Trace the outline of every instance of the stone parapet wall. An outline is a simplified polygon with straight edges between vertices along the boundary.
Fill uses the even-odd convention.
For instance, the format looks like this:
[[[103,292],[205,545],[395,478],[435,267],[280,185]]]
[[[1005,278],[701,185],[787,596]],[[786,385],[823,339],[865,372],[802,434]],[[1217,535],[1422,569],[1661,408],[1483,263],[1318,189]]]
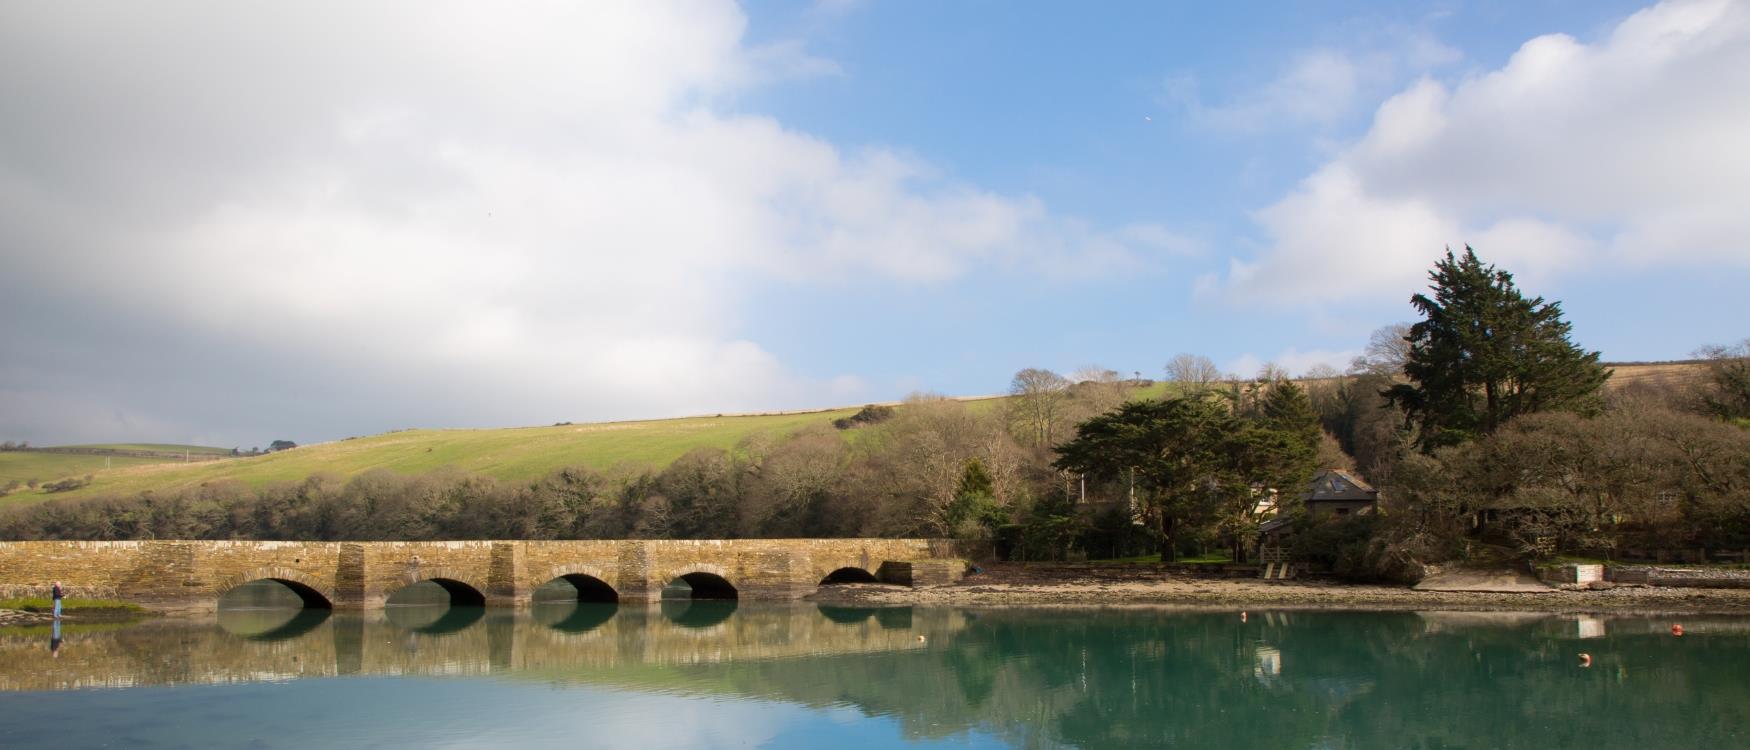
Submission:
[[[745,599],[791,599],[811,593],[831,572],[850,567],[875,575],[884,564],[931,560],[929,582],[957,580],[959,567],[942,559],[953,555],[953,544],[938,539],[758,539],[754,540],[641,540],[358,542],[189,541],[70,542],[0,542],[0,596],[45,596],[52,581],[60,580],[73,597],[122,599],[160,606],[216,606],[217,598],[236,586],[253,580],[276,579],[309,589],[338,608],[376,607],[406,585],[428,580],[451,582],[475,590],[491,605],[525,604],[536,587],[564,575],[590,576],[613,588],[622,601],[659,599],[663,586],[684,574],[706,573],[724,578]]]

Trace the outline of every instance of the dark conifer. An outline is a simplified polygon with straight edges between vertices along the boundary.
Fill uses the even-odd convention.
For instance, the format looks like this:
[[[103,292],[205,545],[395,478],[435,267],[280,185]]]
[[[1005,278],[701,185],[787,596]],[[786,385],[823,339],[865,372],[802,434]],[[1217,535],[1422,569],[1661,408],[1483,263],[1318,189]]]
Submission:
[[[1542,297],[1525,298],[1514,284],[1511,274],[1479,260],[1468,246],[1461,257],[1449,251],[1430,273],[1432,296],[1417,293],[1410,302],[1424,317],[1409,330],[1410,351],[1403,371],[1411,382],[1394,386],[1385,393],[1419,429],[1418,442],[1425,451],[1493,433],[1514,416],[1546,410],[1594,411],[1597,407],[1596,393],[1610,374],[1599,363],[1599,352],[1586,352],[1568,339],[1572,328],[1562,317],[1559,302],[1545,302]]]

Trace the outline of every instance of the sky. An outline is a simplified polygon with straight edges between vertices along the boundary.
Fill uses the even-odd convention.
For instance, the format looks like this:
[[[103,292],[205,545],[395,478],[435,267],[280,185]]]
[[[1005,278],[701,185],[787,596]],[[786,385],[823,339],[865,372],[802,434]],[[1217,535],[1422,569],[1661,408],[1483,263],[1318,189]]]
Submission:
[[[1561,302],[1579,343],[1614,361],[1673,359],[1750,332],[1750,0],[1268,3],[819,2],[379,3],[0,3],[0,438],[43,444],[142,440],[250,447],[281,439],[311,442],[413,427],[493,427],[851,405],[927,391],[961,396],[1002,392],[1017,369],[1101,367],[1154,378],[1177,352],[1206,355],[1231,373],[1346,365],[1377,327],[1414,318],[1408,303],[1445,247],[1472,246],[1531,293]]]

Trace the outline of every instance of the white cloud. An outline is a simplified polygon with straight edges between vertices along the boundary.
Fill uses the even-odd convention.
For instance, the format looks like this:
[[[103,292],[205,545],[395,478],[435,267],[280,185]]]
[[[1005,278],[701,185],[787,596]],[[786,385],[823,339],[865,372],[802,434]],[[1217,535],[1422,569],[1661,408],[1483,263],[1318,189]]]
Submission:
[[[1278,77],[1260,88],[1226,102],[1212,104],[1203,102],[1198,79],[1185,73],[1168,78],[1167,89],[1168,97],[1186,108],[1194,120],[1207,128],[1252,131],[1303,123],[1330,124],[1350,111],[1359,88],[1361,72],[1351,57],[1341,51],[1320,49],[1304,53],[1287,66]]]
[[[1184,244],[1160,227],[1091,228],[1026,196],[1000,195],[942,174],[924,160],[887,148],[847,150],[725,105],[749,87],[838,71],[793,40],[751,49],[741,42],[746,19],[727,1],[520,5],[519,12],[460,3],[292,5],[6,5],[0,20],[0,218],[1,302],[8,319],[41,321],[0,335],[9,352],[36,350],[61,337],[58,320],[106,311],[201,343],[202,373],[165,367],[186,379],[251,368],[260,361],[296,362],[250,384],[234,419],[323,422],[308,407],[273,416],[263,410],[323,400],[323,389],[350,388],[361,403],[343,416],[370,429],[385,420],[485,424],[767,408],[860,398],[860,381],[799,379],[738,327],[753,280],[845,282],[869,276],[913,284],[944,283],[980,269],[1026,274],[1087,275],[1134,269]],[[0,385],[1,430],[111,438],[114,419],[20,421],[21,403],[71,398],[63,377],[9,376]],[[189,408],[122,385],[96,391],[92,411],[156,425]],[[113,376],[114,334],[94,324],[62,365]]]
[[[1356,112],[1364,97],[1381,93],[1407,73],[1412,75],[1457,63],[1463,55],[1424,29],[1357,21],[1344,24],[1343,34],[1348,45],[1341,48],[1328,46],[1299,50],[1269,81],[1219,102],[1204,101],[1198,76],[1182,72],[1169,76],[1164,87],[1167,100],[1184,108],[1197,124],[1215,130],[1249,133],[1273,129],[1333,126]]]
[[[1225,277],[1201,279],[1198,290],[1242,301],[1297,302],[1404,296],[1421,286],[1422,275],[1445,245],[1474,244],[1485,258],[1533,278],[1601,264],[1750,264],[1750,213],[1741,208],[1750,191],[1750,152],[1743,133],[1750,132],[1750,5],[1729,0],[1683,0],[1660,4],[1625,19],[1607,38],[1588,44],[1560,34],[1531,39],[1501,68],[1448,86],[1426,78],[1380,105],[1370,130],[1359,142],[1317,170],[1288,195],[1255,215],[1270,242],[1259,258],[1233,262]]]

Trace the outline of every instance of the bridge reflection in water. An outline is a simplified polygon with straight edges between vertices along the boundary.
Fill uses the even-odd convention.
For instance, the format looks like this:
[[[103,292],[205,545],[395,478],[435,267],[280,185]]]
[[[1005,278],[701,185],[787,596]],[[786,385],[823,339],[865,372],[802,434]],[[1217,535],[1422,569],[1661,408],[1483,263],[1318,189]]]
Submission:
[[[680,665],[918,649],[928,640],[947,638],[966,624],[965,614],[939,609],[930,617],[913,617],[909,608],[850,610],[806,604],[738,604],[735,600],[684,599],[623,604],[572,600],[540,600],[524,611],[438,604],[411,604],[362,613],[291,607],[226,607],[210,618],[153,620],[117,629],[73,630],[55,659],[43,662],[43,640],[25,635],[0,635],[0,691],[268,681],[342,675],[478,675],[538,670],[547,678],[565,679],[566,673],[644,665]]]

